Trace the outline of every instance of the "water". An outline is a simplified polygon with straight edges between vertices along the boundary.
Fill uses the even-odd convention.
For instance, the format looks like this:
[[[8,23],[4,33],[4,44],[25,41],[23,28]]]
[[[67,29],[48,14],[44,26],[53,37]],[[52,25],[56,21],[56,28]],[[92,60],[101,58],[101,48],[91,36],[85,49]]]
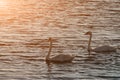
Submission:
[[[118,0],[18,0],[12,0],[12,2],[9,0],[1,0],[0,5],[0,43],[0,80],[83,80],[120,80],[120,36],[120,1]],[[52,52],[52,56],[59,54],[72,54],[76,55],[76,56],[72,63],[62,64],[53,64],[47,65],[44,60],[48,52],[49,43],[47,40],[50,36],[54,39]],[[92,57],[88,57],[87,47],[89,36],[85,36],[84,33],[88,31],[93,31],[92,46],[94,48],[103,45],[110,45],[117,48],[117,53],[99,54],[92,52]]]

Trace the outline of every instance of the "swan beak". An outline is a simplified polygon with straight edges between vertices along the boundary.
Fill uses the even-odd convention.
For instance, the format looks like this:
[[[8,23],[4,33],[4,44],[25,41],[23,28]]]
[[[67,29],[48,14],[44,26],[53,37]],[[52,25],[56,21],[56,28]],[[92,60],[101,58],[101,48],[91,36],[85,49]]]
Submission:
[[[86,33],[83,35],[88,35]]]
[[[86,35],[91,35],[92,33],[93,32],[89,31],[84,34]]]
[[[84,34],[84,35],[88,35],[88,32]]]

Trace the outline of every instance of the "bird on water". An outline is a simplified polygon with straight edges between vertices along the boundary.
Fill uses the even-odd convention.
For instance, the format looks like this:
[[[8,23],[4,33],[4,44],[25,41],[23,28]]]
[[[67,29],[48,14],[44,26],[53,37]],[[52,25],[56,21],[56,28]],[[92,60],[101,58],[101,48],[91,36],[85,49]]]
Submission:
[[[112,47],[108,45],[104,45],[99,47],[97,47],[93,49],[91,47],[92,36],[92,32],[90,31],[89,31],[85,33],[85,35],[89,35],[90,36],[88,45],[88,49],[89,55],[91,51],[98,53],[105,52],[116,52],[116,48]]]
[[[67,54],[60,54],[50,58],[51,53],[52,49],[52,45],[53,41],[52,38],[49,38],[49,42],[50,42],[49,46],[49,50],[47,56],[46,57],[46,61],[47,63],[52,62],[59,63],[63,63],[72,62],[72,60],[73,60],[75,56]]]

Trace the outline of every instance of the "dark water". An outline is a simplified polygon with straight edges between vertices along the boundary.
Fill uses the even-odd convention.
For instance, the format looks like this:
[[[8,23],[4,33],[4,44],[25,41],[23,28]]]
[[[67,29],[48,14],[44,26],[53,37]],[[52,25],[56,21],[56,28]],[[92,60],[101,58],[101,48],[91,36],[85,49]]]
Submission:
[[[1,0],[0,4],[0,80],[83,80],[120,80],[120,0],[11,0]],[[48,52],[49,42],[47,41],[48,37],[52,37],[55,40],[53,45],[52,56],[63,53],[64,54],[72,54],[76,55],[76,56],[72,63],[62,64],[55,64],[51,63],[49,66],[45,63],[44,59]],[[89,36],[85,36],[84,33],[88,31],[93,31],[92,47],[94,48],[98,46],[105,45],[110,45],[118,49],[116,53],[101,54],[92,53],[92,57],[88,57],[87,47]]]

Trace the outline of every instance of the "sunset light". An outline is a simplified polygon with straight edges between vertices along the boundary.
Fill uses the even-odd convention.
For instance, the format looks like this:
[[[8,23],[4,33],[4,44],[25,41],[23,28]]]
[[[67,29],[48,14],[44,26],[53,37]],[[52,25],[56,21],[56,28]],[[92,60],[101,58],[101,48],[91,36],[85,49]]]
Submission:
[[[120,80],[120,0],[0,0],[0,80]]]
[[[7,7],[8,3],[6,0],[0,0],[0,8],[4,8]]]

